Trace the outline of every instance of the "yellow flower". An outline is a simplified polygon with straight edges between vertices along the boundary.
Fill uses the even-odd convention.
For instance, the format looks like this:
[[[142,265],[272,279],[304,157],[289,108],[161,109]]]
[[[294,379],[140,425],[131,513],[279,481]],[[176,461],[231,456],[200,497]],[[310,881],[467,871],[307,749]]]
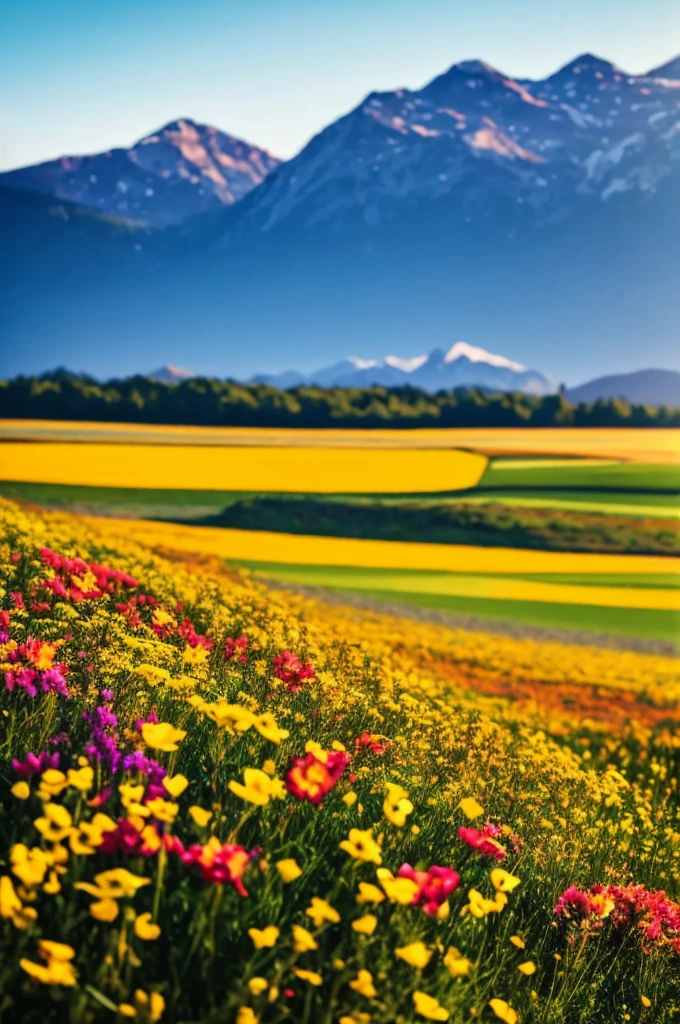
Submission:
[[[411,966],[421,969],[427,966],[432,956],[432,951],[421,941],[416,941],[395,950],[396,956],[403,960]]]
[[[112,922],[118,915],[119,910],[117,902],[113,899],[107,897],[92,903],[89,908],[91,916],[100,921],[107,922]]]
[[[519,1020],[519,1014],[504,1000],[496,998],[490,1000],[489,1005],[496,1016],[506,1024],[516,1024]]]
[[[74,888],[81,890],[101,899],[108,898],[116,899],[132,897],[138,889],[150,883],[150,879],[134,875],[125,868],[115,868],[95,875],[95,884],[89,883],[75,883]]]
[[[44,816],[37,818],[34,822],[35,827],[48,842],[57,843],[68,836],[72,827],[72,818],[67,809],[61,805],[49,802],[43,806]]]
[[[206,810],[197,805],[192,805],[189,809],[189,814],[196,825],[202,828],[206,827],[212,816],[212,812]]]
[[[640,999],[642,1004],[645,1008],[647,1008],[651,1007],[652,1003],[650,999],[646,996],[645,995],[641,995]]]
[[[435,998],[420,991],[415,991],[412,996],[415,1010],[415,1012],[429,1020],[440,1021],[445,1021],[449,1019],[450,1014]]]
[[[366,914],[352,922],[352,928],[355,932],[369,936],[373,934],[378,922],[376,916],[372,914]]]
[[[372,862],[378,865],[382,864],[382,859],[379,845],[373,839],[371,830],[363,831],[355,828],[350,830],[349,839],[341,842],[338,847],[355,859]]]
[[[25,780],[21,780],[11,787],[11,791],[12,795],[21,800],[25,800],[29,798],[30,794],[30,786]]]
[[[532,961],[526,961],[519,965],[518,966],[518,970],[523,974],[527,976],[533,975],[536,971],[536,964]]]
[[[357,904],[372,903],[379,903],[385,900],[385,896],[381,889],[371,883],[359,882],[359,891],[356,897]]]
[[[474,797],[467,797],[462,799],[458,805],[468,819],[473,820],[479,817],[484,813],[484,809]]]
[[[353,791],[349,791],[343,795],[342,799],[346,806],[350,807],[354,805],[358,799],[357,794]]]
[[[408,798],[407,792],[399,785],[391,783],[387,783],[387,794],[383,804],[383,811],[385,815],[391,823],[398,827],[403,827],[406,821],[407,816],[413,812],[413,804]]]
[[[9,876],[2,876],[0,879],[0,916],[4,918],[10,918],[18,911],[22,909],[22,903],[16,894],[12,880]]]
[[[354,1010],[351,1014],[340,1016],[338,1024],[370,1024],[371,1018],[370,1014]]]
[[[486,898],[476,889],[469,889],[468,896],[469,903],[462,908],[461,915],[469,913],[476,918],[482,918],[492,912],[499,913],[507,903],[507,897],[503,892],[498,892],[494,900]]]
[[[282,794],[280,780],[272,779],[260,769],[246,768],[243,773],[244,779],[244,784],[233,781],[229,782],[228,787],[230,791],[245,801],[260,806],[266,806],[272,798],[281,799],[285,794],[285,789]]]
[[[248,933],[256,949],[269,948],[273,947],[277,942],[280,932],[278,928],[274,926],[268,926],[263,929],[249,928]]]
[[[318,944],[311,933],[305,928],[299,925],[293,925],[292,932],[295,952],[301,953],[318,949]]]
[[[16,843],[10,851],[10,859],[12,873],[21,881],[24,886],[31,888],[42,884],[49,865],[45,852],[37,847],[30,849],[21,843]]]
[[[162,782],[163,786],[170,796],[176,799],[182,794],[189,784],[185,776],[181,774],[177,774],[173,776],[165,776]]]
[[[320,927],[323,922],[336,923],[340,922],[340,915],[326,900],[313,896],[310,907],[306,909],[305,914],[311,918],[316,927]]]
[[[186,737],[186,731],[176,728],[169,723],[164,722],[160,723],[153,723],[145,722],[142,727],[142,736],[147,746],[164,752],[173,752],[178,750],[178,744]]]
[[[165,1000],[160,993],[153,992],[148,994],[139,989],[134,992],[134,1005],[123,1003],[118,1006],[119,1013],[123,1016],[133,1018],[139,1017],[145,1024],[156,1024],[161,1018],[165,1009]]]
[[[136,917],[134,925],[134,931],[136,936],[140,939],[146,941],[154,941],[160,936],[161,930],[159,926],[152,922],[150,913],[146,912]]]
[[[499,892],[505,893],[513,891],[520,883],[520,879],[501,868],[494,868],[490,873],[490,878],[493,886]]]
[[[76,978],[73,966],[70,962],[75,956],[75,952],[70,946],[60,943],[47,940],[40,940],[38,944],[38,955],[44,960],[46,964],[39,964],[25,958],[20,959],[19,965],[30,976],[43,984],[71,987],[76,984]]]
[[[263,762],[262,769],[267,775],[271,776],[275,775],[276,771],[276,766],[274,760],[270,759],[267,759]]]
[[[287,858],[276,862],[276,867],[283,882],[289,883],[297,879],[303,874],[295,859],[291,858]]]
[[[443,959],[443,962],[452,977],[460,977],[468,974],[471,967],[471,961],[462,955],[456,947],[451,946],[447,951]]]
[[[372,974],[368,970],[362,969],[358,971],[357,978],[349,982],[349,986],[355,991],[366,998],[371,999],[375,998],[378,994],[373,982]]]
[[[272,713],[266,712],[253,718],[252,723],[258,733],[266,739],[278,745],[283,740],[288,738],[290,734],[288,730],[279,728]]]
[[[167,824],[172,824],[175,820],[179,811],[178,804],[167,801],[160,797],[147,801],[146,806],[152,816],[158,820]]]
[[[418,891],[418,884],[414,880],[407,878],[395,878],[389,870],[385,869],[379,869],[377,873],[380,883],[389,901],[395,903],[403,905],[407,905],[411,904]]]
[[[241,1006],[238,1010],[236,1018],[236,1024],[258,1024],[258,1019],[251,1007]]]
[[[40,778],[40,782],[38,794],[41,800],[47,800],[51,796],[59,795],[68,785],[67,779],[65,774],[57,769],[50,768],[43,772]]]
[[[525,949],[525,942],[518,935],[512,935],[509,940],[513,945],[520,949]]]
[[[269,987],[269,983],[265,978],[259,977],[253,977],[248,982],[248,987],[251,993],[256,996],[262,994]]]
[[[295,968],[293,973],[301,980],[306,981],[313,986],[317,987],[321,985],[323,980],[319,974],[313,971]]]
[[[68,785],[77,789],[83,793],[87,793],[93,787],[94,781],[94,771],[91,766],[87,765],[77,769],[69,769],[67,775]]]

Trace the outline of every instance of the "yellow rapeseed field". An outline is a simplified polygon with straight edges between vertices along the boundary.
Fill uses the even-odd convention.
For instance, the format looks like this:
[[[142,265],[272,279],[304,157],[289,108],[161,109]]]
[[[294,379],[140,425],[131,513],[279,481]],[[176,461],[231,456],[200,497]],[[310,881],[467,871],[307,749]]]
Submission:
[[[400,429],[332,429],[220,427],[185,426],[4,419],[0,421],[0,440],[45,440],[118,441],[126,443],[237,446],[398,448],[454,448],[478,451],[487,454],[544,454],[548,456],[580,456],[662,464],[677,464],[680,459],[680,431],[672,428],[648,429],[630,428],[461,428],[404,430]]]
[[[191,445],[172,447],[166,445],[45,442],[26,443],[0,442],[0,480],[125,488],[170,488],[251,491],[261,490],[264,480],[269,491],[301,493],[414,493],[469,489],[478,483],[487,465],[487,458],[481,454],[454,450],[343,448],[252,446],[231,447]]]
[[[675,560],[662,556],[583,553],[427,543],[286,534],[274,532],[195,526],[139,520],[113,520],[121,533],[129,532],[142,544],[172,547],[184,551],[248,561],[277,562],[289,564],[420,570],[440,570],[459,573],[512,574],[667,574],[680,571],[680,564]]]

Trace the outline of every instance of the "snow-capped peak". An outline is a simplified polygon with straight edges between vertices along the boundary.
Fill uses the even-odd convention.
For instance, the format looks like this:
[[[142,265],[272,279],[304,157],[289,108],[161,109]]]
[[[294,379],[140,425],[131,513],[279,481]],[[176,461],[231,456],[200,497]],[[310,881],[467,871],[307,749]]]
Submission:
[[[449,364],[463,357],[473,363],[483,362],[493,366],[506,368],[518,372],[524,372],[527,368],[519,363],[497,354],[491,353],[480,347],[473,346],[463,341],[458,341],[451,346],[444,358],[444,363]]]
[[[407,373],[411,373],[423,366],[428,360],[429,356],[425,354],[409,358],[403,358],[391,355],[386,356],[384,360],[385,364],[392,367]]]
[[[379,365],[378,361],[374,359],[368,359],[356,357],[348,357],[347,361],[357,370],[363,370],[370,369]]]

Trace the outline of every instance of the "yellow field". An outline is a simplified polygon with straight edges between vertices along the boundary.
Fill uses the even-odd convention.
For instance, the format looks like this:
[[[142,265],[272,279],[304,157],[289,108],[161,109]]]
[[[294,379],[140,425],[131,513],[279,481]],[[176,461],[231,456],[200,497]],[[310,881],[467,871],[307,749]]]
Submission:
[[[342,448],[252,446],[232,448],[200,445],[99,444],[88,442],[5,442],[0,445],[0,480],[87,486],[202,489],[220,490],[325,493],[414,493],[469,489],[478,483],[487,465],[486,457],[477,453],[449,450]]]
[[[298,535],[270,532],[202,527],[138,520],[133,521],[109,519],[107,523],[134,537],[140,543],[174,548],[197,554],[210,554],[225,558],[304,565],[431,570],[465,573],[510,574],[666,574],[680,571],[678,563],[664,556],[600,554],[485,547]],[[569,587],[573,591],[587,588]],[[567,589],[559,585],[556,590]]]
[[[124,443],[226,446],[246,446],[372,448],[460,448],[489,453],[563,455],[618,459],[644,463],[675,464],[680,460],[680,429],[593,428],[464,428],[401,430],[334,430],[179,426],[0,419],[0,440],[70,440],[120,442]]]

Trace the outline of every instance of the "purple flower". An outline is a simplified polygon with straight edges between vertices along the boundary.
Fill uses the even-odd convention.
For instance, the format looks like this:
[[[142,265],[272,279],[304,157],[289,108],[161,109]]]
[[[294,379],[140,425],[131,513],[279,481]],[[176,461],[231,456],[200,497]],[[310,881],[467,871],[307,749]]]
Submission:
[[[102,689],[100,692],[100,696],[103,701],[109,703],[114,700],[114,694],[113,690],[109,689]]]
[[[15,758],[12,761],[12,768],[19,775],[24,778],[29,778],[36,774],[40,774],[45,770],[49,768],[58,769],[60,758],[58,753],[51,753],[44,751],[37,756],[31,752],[26,755],[23,762]]]
[[[109,767],[111,772],[115,773],[119,766],[122,755],[118,749],[118,736],[115,730],[118,723],[117,716],[107,707],[101,705],[96,707],[92,713],[83,712],[83,717],[90,725],[92,729],[90,741],[85,747],[85,753],[91,760],[95,760]]]

